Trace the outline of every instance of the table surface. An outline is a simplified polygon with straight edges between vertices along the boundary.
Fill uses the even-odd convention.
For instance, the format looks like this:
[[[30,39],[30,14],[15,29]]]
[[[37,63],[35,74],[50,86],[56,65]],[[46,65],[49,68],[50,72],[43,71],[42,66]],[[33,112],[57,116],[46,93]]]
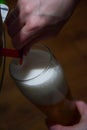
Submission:
[[[45,41],[41,41],[42,43],[46,43],[51,50],[54,54],[62,66],[65,74],[66,79],[69,85],[69,87],[75,100],[82,100],[87,102],[87,14],[84,12],[87,12],[87,1],[83,0],[79,4],[70,20],[69,20],[60,33],[57,37]],[[1,93],[0,94],[0,130],[47,130],[47,128],[44,121],[44,115],[28,100],[24,97],[16,86],[9,74],[9,64],[11,60],[11,58],[6,58],[6,64],[5,75]],[[11,40],[7,33],[6,35],[7,41],[7,47],[11,48]]]

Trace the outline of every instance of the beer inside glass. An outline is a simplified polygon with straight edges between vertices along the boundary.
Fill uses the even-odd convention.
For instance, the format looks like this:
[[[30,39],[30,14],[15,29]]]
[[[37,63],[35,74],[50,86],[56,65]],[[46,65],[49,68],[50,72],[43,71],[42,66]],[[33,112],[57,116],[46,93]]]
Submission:
[[[78,120],[79,114],[75,105],[72,99],[67,83],[65,79],[62,67],[53,55],[49,49],[49,48],[44,45],[40,44],[35,44],[30,50],[28,54],[27,55],[23,57],[23,61],[22,65],[19,64],[19,60],[17,59],[13,59],[11,63],[9,68],[11,76],[12,76],[20,90],[21,90],[23,94],[45,114],[46,114],[47,118],[46,120],[47,124],[52,125],[54,124],[71,125],[77,122]]]

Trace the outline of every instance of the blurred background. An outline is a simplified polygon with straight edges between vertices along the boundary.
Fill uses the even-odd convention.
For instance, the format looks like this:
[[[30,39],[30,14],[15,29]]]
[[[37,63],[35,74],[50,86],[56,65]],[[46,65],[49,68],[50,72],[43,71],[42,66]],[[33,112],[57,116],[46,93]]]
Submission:
[[[82,0],[77,7],[72,16],[65,26],[63,28],[57,37],[52,38],[48,40],[42,41],[40,42],[47,44],[47,45],[51,50],[63,68],[65,75],[67,81],[71,92],[74,99],[77,100],[82,100],[86,102],[87,102],[87,13],[87,0]],[[0,130],[47,130],[47,128],[45,124],[44,119],[45,116],[28,100],[23,96],[19,90],[10,76],[9,71],[9,66],[11,59],[12,58],[6,58],[5,73],[4,80],[1,93],[0,94]],[[8,48],[12,48],[12,45],[11,40],[8,34],[6,32],[6,47]],[[9,2],[9,0],[8,0],[9,6],[12,7],[14,6],[14,0],[13,2]]]

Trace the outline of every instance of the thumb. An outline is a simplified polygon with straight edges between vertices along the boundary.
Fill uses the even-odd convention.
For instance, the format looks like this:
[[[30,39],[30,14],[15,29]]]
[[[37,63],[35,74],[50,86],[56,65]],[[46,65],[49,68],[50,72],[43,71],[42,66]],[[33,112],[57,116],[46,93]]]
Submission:
[[[72,127],[68,126],[68,127],[60,125],[53,125],[55,126],[51,126],[49,130],[72,130]]]
[[[82,120],[85,116],[87,119],[87,104],[85,102],[81,101],[77,101],[76,104],[78,110],[81,116],[81,118]]]
[[[77,108],[81,116],[80,124],[76,124],[72,126],[62,126],[62,125],[55,125],[50,127],[50,129],[49,130],[83,130],[83,128],[86,126],[83,126],[83,124],[81,123],[82,120],[84,120],[84,119],[87,120],[87,104],[84,102],[83,101],[78,101],[74,103],[76,104]],[[87,124],[87,123],[86,124]],[[87,126],[87,125],[86,125]]]

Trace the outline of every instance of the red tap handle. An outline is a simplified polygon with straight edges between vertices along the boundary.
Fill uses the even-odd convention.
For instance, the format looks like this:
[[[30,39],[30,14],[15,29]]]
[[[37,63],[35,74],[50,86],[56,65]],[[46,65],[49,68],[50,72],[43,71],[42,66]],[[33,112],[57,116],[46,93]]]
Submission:
[[[22,64],[23,58],[23,48],[22,50],[18,50],[5,48],[0,48],[0,56],[10,57],[19,58],[20,58],[20,66]]]
[[[11,49],[4,48],[0,48],[0,56],[13,57],[18,58],[22,58],[23,55],[20,49],[20,52],[19,50]]]

